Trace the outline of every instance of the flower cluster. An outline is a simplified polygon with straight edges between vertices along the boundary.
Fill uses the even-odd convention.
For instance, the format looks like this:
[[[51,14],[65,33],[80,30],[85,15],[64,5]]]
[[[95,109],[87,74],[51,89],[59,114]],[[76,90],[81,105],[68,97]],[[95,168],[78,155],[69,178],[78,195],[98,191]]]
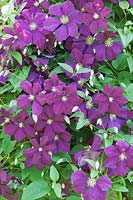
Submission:
[[[23,167],[27,168],[36,167],[40,170],[44,170],[45,166],[51,166],[54,161],[53,157],[59,153],[66,156],[70,155],[70,159],[60,159],[59,162],[66,162],[73,171],[70,176],[60,176],[61,182],[66,183],[66,187],[62,189],[69,196],[71,192],[67,188],[71,186],[73,190],[81,195],[84,200],[105,200],[113,184],[112,177],[125,177],[133,166],[133,148],[129,139],[132,130],[131,125],[133,118],[133,112],[128,104],[127,92],[124,91],[126,84],[113,81],[114,76],[112,74],[115,70],[109,69],[110,79],[99,70],[108,67],[113,60],[117,59],[122,50],[123,46],[118,33],[110,26],[111,7],[109,2],[115,3],[119,3],[119,0],[69,0],[51,5],[48,0],[17,0],[15,5],[19,10],[13,22],[11,21],[10,25],[6,22],[0,38],[0,57],[1,61],[0,70],[0,88],[2,85],[2,94],[11,91],[11,96],[15,101],[15,105],[6,105],[1,101],[3,105],[0,108],[0,124],[3,129],[1,140],[5,137],[8,137],[22,147]],[[13,195],[8,185],[12,179],[5,171],[0,170],[0,195],[9,200],[16,200],[19,196]],[[71,175],[72,185],[69,184]],[[53,188],[56,181],[53,181]],[[133,2],[129,0],[131,6]],[[50,196],[48,198],[54,198]]]

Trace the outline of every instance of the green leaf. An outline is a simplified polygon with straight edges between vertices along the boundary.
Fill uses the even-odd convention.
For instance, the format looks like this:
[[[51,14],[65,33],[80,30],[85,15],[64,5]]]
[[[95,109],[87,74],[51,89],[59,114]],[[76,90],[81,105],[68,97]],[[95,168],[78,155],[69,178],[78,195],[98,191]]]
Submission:
[[[127,177],[130,182],[133,182],[133,171],[132,171],[128,173]]]
[[[4,93],[12,90],[13,88],[13,86],[9,84],[6,84],[2,87],[0,87],[0,94],[4,94]]]
[[[71,196],[66,199],[67,200],[81,200],[81,197],[73,196]]]
[[[59,152],[55,154],[52,156],[52,160],[55,162],[58,162],[59,159],[64,159],[64,162],[71,162],[72,161],[70,155],[67,153],[66,153]]]
[[[133,57],[130,55],[127,59],[128,64],[130,72],[131,74],[133,71]]]
[[[117,192],[115,191],[109,190],[107,194],[107,199],[105,200],[122,200],[122,196],[121,192]]]
[[[58,181],[59,177],[59,174],[56,168],[52,165],[50,168],[50,179],[55,182]]]
[[[127,192],[128,192],[128,190],[125,186],[118,184],[113,184],[112,188],[114,191]]]
[[[57,67],[51,71],[49,75],[50,78],[55,72],[57,74],[64,73],[60,67]]]
[[[82,128],[87,125],[88,125],[88,119],[84,119],[80,118],[77,124],[76,129],[77,130],[81,129]]]
[[[11,153],[16,143],[16,141],[12,141],[10,140],[10,136],[8,135],[4,135],[4,138],[2,142],[1,148],[6,155],[10,153],[10,151]]]
[[[53,186],[54,191],[57,197],[60,198],[62,197],[61,190],[62,192],[61,185],[62,184],[54,182],[52,186]]]
[[[50,189],[46,181],[40,180],[42,181],[38,180],[40,181],[35,181],[33,182],[24,189],[23,192],[21,200],[33,200],[43,197],[48,193]]]
[[[84,116],[83,112],[77,112],[73,113],[70,117],[71,118],[80,117],[78,118],[83,118]]]
[[[123,29],[118,29],[118,31],[120,35],[122,42],[125,48],[127,47],[129,43],[133,40],[133,31],[130,31],[129,28],[127,33],[125,33]]]
[[[73,73],[73,69],[70,65],[63,63],[58,63],[62,68],[71,73]]]
[[[113,67],[119,71],[123,70],[128,66],[127,59],[127,55],[129,54],[125,53],[123,53],[119,55],[116,60],[112,61],[112,63]]]
[[[37,181],[43,179],[41,175],[42,171],[43,170],[40,170],[36,167],[32,167],[32,169],[31,167],[29,171],[30,175],[30,180],[33,181]]]
[[[21,66],[22,64],[22,56],[19,52],[15,51],[12,51],[11,53],[12,57],[14,57]]]
[[[99,171],[94,169],[92,169],[90,175],[91,178],[94,178],[98,175]]]
[[[129,7],[129,3],[126,1],[121,1],[120,0],[119,5],[122,9],[128,9]]]
[[[129,85],[126,91],[127,91],[127,93],[126,98],[127,96],[128,101],[133,102],[133,83]]]
[[[92,72],[91,71],[91,69],[85,68],[80,68],[77,72],[77,74],[86,73]]]

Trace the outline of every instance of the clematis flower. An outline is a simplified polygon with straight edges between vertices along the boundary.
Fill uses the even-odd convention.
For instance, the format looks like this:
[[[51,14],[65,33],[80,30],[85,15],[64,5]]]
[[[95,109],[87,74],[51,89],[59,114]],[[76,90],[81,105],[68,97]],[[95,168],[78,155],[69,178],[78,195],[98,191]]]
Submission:
[[[22,111],[20,112],[19,113],[19,114],[11,118],[9,122],[5,124],[4,125],[4,133],[9,135],[14,139],[19,142],[23,141],[25,137],[29,137],[34,134],[34,129],[32,128],[33,122],[34,121],[30,118],[29,117],[27,112],[26,111]]]
[[[73,40],[72,46],[71,49],[72,47],[71,55],[72,57],[75,61],[84,65],[88,65],[93,64],[95,56],[94,51],[94,47],[95,39],[93,35],[92,35],[88,26],[82,25],[81,24],[80,31],[80,35],[78,39]]]
[[[25,19],[20,19],[19,22],[21,23],[22,29],[22,35],[23,39],[26,44],[30,44],[32,43],[37,46],[38,46],[40,50],[44,50],[44,48],[46,40],[46,35],[47,35],[51,32],[46,31],[44,28],[44,21],[46,20],[46,16],[45,14],[41,12],[42,13],[31,13],[29,10],[25,9],[22,13],[22,17]]]
[[[66,153],[70,151],[71,139],[72,135],[68,132],[64,130],[65,131],[60,131],[58,130],[55,134],[55,135],[53,138],[52,136],[50,140],[53,140],[53,144],[55,145],[56,149],[55,151],[58,152],[62,152]],[[46,132],[48,136],[48,134],[50,133]]]
[[[23,109],[27,109],[30,105],[31,103],[32,105],[32,114],[39,116],[39,115],[42,111],[42,108],[38,101],[37,102],[36,96],[41,90],[42,92],[42,88],[41,85],[38,81],[33,83],[33,84],[28,81],[22,81],[20,85],[20,88],[23,89],[24,92],[28,94],[28,95],[23,94],[19,96],[17,100],[17,104],[18,108]]]
[[[103,88],[104,89],[103,93],[99,93],[94,95],[93,97],[93,101],[94,105],[98,106],[98,112],[100,114],[98,115],[103,114],[106,112],[113,114],[117,114],[115,115],[120,116],[120,110],[121,106],[122,106],[128,102],[126,98],[126,97],[123,96],[123,89],[120,87],[113,88],[109,85],[104,85]]]
[[[10,74],[9,76],[9,72],[8,68],[3,68],[1,65],[0,67],[0,85],[2,85],[6,83],[8,78],[9,78]]]
[[[96,34],[97,45],[95,45],[96,56],[96,60],[99,61],[112,60],[116,59],[116,58],[120,53],[122,49],[122,43],[119,41],[115,41],[115,40],[117,36],[117,34],[111,31],[106,31],[108,32],[100,33],[97,35]]]
[[[23,3],[26,3],[25,8],[31,10],[33,11],[31,12],[41,12],[44,8],[44,10],[48,10],[48,9],[50,5],[49,1],[47,0],[18,0],[16,1],[18,6],[19,6]]]
[[[7,35],[8,33],[8,38],[4,39],[3,40],[3,44],[6,46],[11,46],[9,47],[13,50],[21,49],[22,50],[24,49],[26,45],[23,39],[22,34],[22,28],[20,23],[19,22],[18,20],[14,25],[13,29],[8,27],[5,28],[4,31]]]
[[[58,115],[56,115],[54,114],[52,105],[47,105],[43,108],[42,112],[39,117],[39,120],[41,120],[45,128],[45,132],[46,132],[50,139],[55,137],[57,131],[58,132],[63,132],[65,131],[64,122],[64,116],[60,114]]]
[[[78,193],[82,194],[84,200],[91,200],[91,199],[95,200],[99,199],[101,200],[105,200],[107,192],[106,191],[110,189],[112,185],[112,184],[111,180],[107,177],[106,176],[102,176],[99,178],[98,179],[94,178],[89,178],[82,170],[78,170],[73,173],[71,177],[72,185],[73,190]]]
[[[103,2],[100,0],[95,0],[92,2],[86,3],[84,7],[84,8],[87,13],[84,14],[84,18],[83,20],[85,25],[88,25],[90,29],[91,33],[95,34],[100,29],[104,30],[105,32],[107,29],[108,22],[107,19],[109,16],[111,12],[111,10],[109,8],[105,7],[104,6]]]
[[[62,41],[67,39],[69,36],[73,37],[77,37],[78,35],[78,24],[81,24],[82,22],[82,14],[80,11],[76,10],[75,9],[73,4],[69,1],[65,1],[65,2],[61,4],[57,4],[50,6],[49,11],[50,15],[56,16],[54,17],[48,17],[44,23],[44,26],[46,30],[54,32],[55,30],[55,36],[58,41]]]
[[[11,178],[7,173],[6,171],[0,170],[0,197],[3,197],[9,200],[17,200],[18,199],[18,195],[16,194],[12,195],[12,191],[9,187],[8,185],[11,179]]]
[[[104,164],[109,170],[113,170],[113,173],[116,175],[120,176],[124,176],[129,172],[131,167],[133,167],[133,146],[130,146],[127,142],[120,140],[118,141],[117,141],[115,145],[112,145],[106,148],[105,149],[105,153],[107,157]]]
[[[27,148],[29,149],[24,150],[23,154],[26,158],[25,163],[25,167],[28,168],[33,167],[31,166],[36,166],[40,169],[43,169],[45,165],[50,165],[52,164],[51,155],[55,150],[55,148],[54,144],[50,143],[47,136],[43,136],[40,140],[39,144],[38,141],[35,139],[30,140],[31,144],[33,145],[32,148]]]
[[[71,85],[67,86],[65,90],[63,92],[59,97],[56,102],[54,102],[53,106],[53,110],[55,114],[71,114],[72,112],[72,108],[75,106],[79,105],[82,101],[81,97],[80,99],[79,96],[77,94],[77,89],[74,83],[73,85]]]

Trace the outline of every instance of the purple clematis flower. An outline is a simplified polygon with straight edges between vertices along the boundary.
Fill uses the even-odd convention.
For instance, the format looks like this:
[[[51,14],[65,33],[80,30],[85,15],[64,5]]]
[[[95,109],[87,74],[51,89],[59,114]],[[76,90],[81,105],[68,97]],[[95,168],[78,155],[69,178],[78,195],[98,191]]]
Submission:
[[[60,41],[66,40],[69,36],[73,37],[77,37],[78,35],[78,24],[81,24],[82,22],[82,14],[80,11],[76,10],[75,9],[73,3],[69,1],[65,1],[65,2],[61,4],[57,4],[50,6],[49,11],[50,14],[57,17],[50,17],[44,22],[44,26],[46,30],[54,32],[55,30],[55,35],[57,40]]]
[[[105,31],[106,29],[107,31],[107,27],[108,23],[107,19],[109,16],[111,12],[112,11],[108,8],[103,6],[105,5],[103,4],[102,0],[95,0],[92,2],[86,3],[84,7],[86,12],[88,12],[84,14],[84,20],[83,18],[84,24],[89,25],[89,26],[91,33],[95,34],[99,29],[101,29]]]
[[[60,113],[66,114],[70,114],[72,113],[72,109],[74,106],[78,106],[82,101],[81,97],[80,99],[79,96],[77,94],[77,86],[76,88],[75,84],[70,84],[72,85],[67,86],[65,90],[63,92],[59,97],[55,103],[54,101],[53,107],[54,113],[57,114],[62,114]]]
[[[33,135],[34,133],[34,129],[32,128],[33,122],[34,121],[30,118],[29,117],[27,112],[25,111],[20,111],[18,115],[11,118],[9,122],[4,124],[4,133],[9,135],[14,139],[19,142],[23,141],[25,137],[29,137]]]
[[[41,90],[42,92],[42,89],[41,84],[37,81],[33,83],[33,84],[28,81],[22,81],[20,85],[20,88],[23,89],[24,92],[28,94],[28,95],[23,94],[18,97],[17,104],[18,108],[23,109],[27,109],[30,105],[31,103],[32,105],[32,114],[39,116],[39,115],[42,111],[42,107],[39,103],[36,98],[36,96]]]
[[[79,63],[83,63],[81,64],[86,65],[93,64],[95,56],[94,51],[94,46],[95,38],[91,33],[89,27],[85,25],[81,25],[80,30],[80,35],[78,39],[73,40],[72,46],[71,49],[72,49],[71,54],[72,58],[76,60]]]
[[[62,152],[66,153],[70,151],[71,139],[72,136],[69,132],[65,131],[59,131],[58,129],[58,132],[56,132],[54,137],[51,137],[51,140],[53,140],[53,144],[55,145],[56,149],[55,151],[58,152]],[[48,136],[48,133],[47,134]]]
[[[52,103],[56,102],[60,95],[62,94],[63,90],[64,89],[66,88],[66,84],[64,82],[60,81],[60,80],[56,74],[53,74],[50,79],[48,79],[44,80],[43,87],[44,85],[44,91],[40,92],[37,96],[37,99],[40,104],[43,105],[46,103],[48,104],[52,104]]]
[[[3,39],[3,44],[6,46],[11,46],[9,47],[13,50],[21,49],[22,50],[24,49],[26,45],[23,39],[22,34],[22,28],[20,23],[19,22],[18,20],[14,25],[14,26],[13,30],[12,28],[8,28],[8,27],[4,29],[4,32],[9,35],[9,38],[5,39]]]
[[[46,21],[46,16],[45,14],[41,12],[42,13],[30,13],[28,9],[24,9],[22,13],[22,17],[25,19],[20,19],[19,21],[21,24],[23,31],[22,29],[22,33],[23,39],[26,44],[30,44],[32,43],[39,47],[40,50],[44,50],[45,45],[46,41],[46,35],[50,34],[50,32],[45,30],[44,25],[45,19]]]
[[[110,189],[112,185],[112,183],[111,181],[108,177],[104,176],[99,177],[101,178],[95,179],[97,178],[92,178],[92,179],[87,176],[83,171],[79,170],[73,173],[71,178],[72,182],[72,187],[74,191],[79,193],[83,195],[84,200],[98,200],[96,199],[105,200],[106,198],[107,191],[106,193],[106,191]]]
[[[47,105],[43,108],[42,112],[39,117],[39,120],[42,120],[43,126],[44,124],[46,134],[48,135],[50,139],[55,137],[56,132],[61,132],[65,131],[64,122],[64,116],[60,114],[59,115],[55,115],[53,111],[53,107],[51,105]]]
[[[130,146],[127,142],[120,140],[118,141],[117,141],[115,145],[110,146],[106,148],[105,149],[105,153],[107,157],[104,164],[109,170],[113,170],[113,173],[116,175],[120,176],[124,176],[129,172],[131,167],[133,167],[133,146]]]
[[[41,12],[43,10],[48,10],[48,9],[50,5],[49,1],[47,0],[17,0],[17,4],[19,7],[22,3],[26,3],[25,9],[26,8],[33,12]]]
[[[117,114],[115,115],[120,116],[120,110],[121,106],[122,106],[128,102],[128,100],[123,95],[123,89],[120,87],[113,88],[109,85],[104,85],[103,88],[104,89],[103,93],[99,93],[94,95],[93,97],[93,101],[94,105],[98,106],[98,111],[99,115],[104,113],[107,112],[113,114]]]
[[[120,53],[122,49],[122,43],[119,41],[115,41],[115,39],[117,36],[117,34],[111,31],[106,31],[108,32],[100,33],[96,36],[97,44],[95,46],[96,56],[96,60],[99,61],[112,60],[116,59],[116,58]]]
[[[16,194],[12,195],[12,190],[8,187],[9,181],[10,183],[11,178],[7,173],[6,171],[0,170],[0,197],[3,197],[9,200],[17,200],[18,199],[18,195]]]
[[[25,165],[25,167],[29,168],[35,165],[36,166],[40,169],[43,169],[46,164],[49,165],[53,164],[52,163],[51,156],[52,154],[55,150],[55,145],[49,142],[49,140],[47,136],[43,136],[40,140],[39,144],[38,141],[35,139],[30,140],[31,144],[33,145],[32,148],[27,148],[29,149],[24,150],[23,154],[26,158]]]

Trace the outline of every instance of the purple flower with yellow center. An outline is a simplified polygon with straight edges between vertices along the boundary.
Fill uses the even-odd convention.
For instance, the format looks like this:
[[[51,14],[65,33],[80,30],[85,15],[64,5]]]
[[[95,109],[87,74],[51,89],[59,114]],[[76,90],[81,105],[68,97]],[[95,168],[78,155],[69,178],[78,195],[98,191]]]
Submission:
[[[43,50],[45,45],[46,39],[46,34],[47,36],[50,32],[45,30],[44,27],[44,21],[46,20],[46,16],[45,14],[41,12],[33,13],[29,12],[29,10],[25,9],[22,13],[22,17],[25,19],[20,19],[19,22],[21,23],[22,29],[22,33],[23,39],[26,44],[31,44],[31,43],[36,45],[41,50]]]
[[[24,49],[26,45],[24,41],[23,42],[22,32],[22,28],[20,23],[19,22],[18,20],[14,25],[14,26],[13,30],[12,28],[6,27],[4,30],[5,33],[8,34],[9,37],[7,39],[3,39],[3,44],[6,46],[10,46],[10,47],[12,50],[21,49],[23,50]]]
[[[71,139],[72,135],[68,132],[64,130],[65,131],[59,131],[59,130],[55,133],[54,137],[51,137],[50,140],[53,140],[53,144],[55,145],[56,149],[55,151],[58,152],[62,152],[66,153],[70,151]],[[50,133],[46,132],[48,136],[48,134]]]
[[[105,31],[107,30],[107,27],[108,23],[107,19],[109,16],[111,12],[111,10],[109,8],[105,7],[104,6],[103,2],[100,0],[95,0],[92,2],[88,2],[90,3],[85,4],[84,8],[87,13],[84,14],[84,20],[83,18],[84,24],[89,25],[89,26],[91,33],[95,34],[99,29],[101,29]]]
[[[127,108],[125,107],[121,107],[120,110],[120,116],[116,116],[115,114],[110,114],[104,115],[100,118],[97,121],[97,123],[98,127],[103,128],[104,126],[104,129],[109,128],[114,128],[114,132],[117,133],[118,133],[126,123],[129,118],[128,116],[128,112],[129,112]]]
[[[17,104],[18,108],[23,109],[27,109],[32,103],[32,114],[39,116],[39,115],[42,111],[42,107],[37,100],[36,97],[39,92],[43,90],[42,89],[41,85],[39,81],[33,82],[33,84],[28,81],[22,81],[20,85],[20,88],[27,94],[23,94],[18,97]]]
[[[91,33],[89,27],[85,25],[81,25],[80,30],[80,34],[79,38],[74,40],[72,44],[72,49],[71,54],[72,58],[76,60],[78,63],[82,63],[84,65],[93,64],[95,55],[94,52],[94,45],[95,39],[93,35]]]
[[[112,60],[116,59],[116,58],[120,53],[122,49],[122,43],[119,41],[115,41],[115,40],[118,35],[115,33],[111,31],[106,31],[108,32],[100,33],[97,35],[96,36],[97,44],[95,46],[96,56],[96,60],[99,61]]]
[[[6,110],[2,108],[0,110],[0,124],[5,123],[3,124],[9,123],[11,118],[12,118],[13,109],[9,108],[11,109]]]
[[[61,4],[57,4],[50,6],[49,11],[50,15],[54,16],[56,17],[48,17],[44,23],[44,26],[46,30],[53,32],[55,31],[55,35],[57,40],[60,41],[66,40],[69,36],[73,37],[77,37],[78,35],[78,24],[81,24],[82,22],[82,14],[80,11],[76,10],[75,9],[73,3],[69,1],[65,1],[65,2]]]
[[[98,106],[98,114],[101,115],[99,114],[104,114],[106,112],[117,115],[118,116],[120,116],[120,108],[128,102],[128,100],[123,95],[123,89],[121,87],[117,87],[113,88],[109,85],[104,85],[103,88],[103,93],[98,93],[93,96],[93,101],[94,105]]]
[[[41,12],[44,8],[44,10],[48,10],[48,9],[50,5],[49,1],[47,0],[17,0],[17,4],[19,7],[22,3],[26,3],[25,9],[26,8],[30,10],[32,10],[32,12]]]
[[[45,165],[51,165],[52,163],[51,157],[53,152],[55,151],[55,145],[49,142],[49,140],[47,136],[42,136],[44,137],[40,138],[40,142],[38,143],[39,142],[35,139],[30,140],[31,144],[32,144],[32,148],[27,148],[29,149],[24,150],[23,154],[26,158],[25,163],[25,167],[28,168],[33,167],[31,166],[36,166],[40,169],[43,169]]]
[[[78,193],[82,194],[84,200],[98,200],[96,199],[105,200],[106,198],[107,190],[109,190],[111,188],[112,184],[111,180],[109,178],[105,176],[101,176],[101,177],[97,179],[98,178],[89,178],[82,170],[78,170],[73,173],[71,177],[72,185],[73,190]]]
[[[60,114],[58,115],[56,115],[54,114],[52,105],[47,105],[43,108],[42,112],[39,117],[39,120],[42,120],[42,122],[45,128],[45,131],[49,137],[50,138],[54,138],[56,133],[56,132],[60,131],[58,132],[62,132],[65,131],[64,122],[64,116]]]
[[[43,87],[44,85],[44,90],[37,95],[37,99],[40,104],[43,105],[46,103],[51,104],[54,102],[56,102],[58,98],[62,93],[64,88],[66,88],[66,84],[64,82],[60,81],[60,80],[56,74],[53,74],[50,79],[48,79],[44,80]]]
[[[114,171],[113,172],[113,173],[118,176],[124,176],[131,170],[129,169],[133,167],[133,146],[130,146],[127,142],[121,140],[117,141],[115,145],[112,145],[106,148],[105,149],[105,153],[107,157],[104,164],[105,166],[106,167]]]
[[[5,123],[4,128],[4,133],[9,135],[14,139],[19,142],[23,141],[26,137],[31,137],[34,133],[34,129],[32,127],[33,123],[34,124],[33,120],[29,117],[27,112],[26,111],[22,111],[16,116],[12,117],[10,121],[7,123]]]
[[[66,87],[66,88],[58,98],[56,102],[54,102],[53,106],[53,110],[55,114],[62,114],[60,113],[67,114],[71,114],[72,112],[72,108],[75,106],[77,106],[81,104],[82,100],[77,94],[77,86],[76,88],[75,84],[72,84]]]

